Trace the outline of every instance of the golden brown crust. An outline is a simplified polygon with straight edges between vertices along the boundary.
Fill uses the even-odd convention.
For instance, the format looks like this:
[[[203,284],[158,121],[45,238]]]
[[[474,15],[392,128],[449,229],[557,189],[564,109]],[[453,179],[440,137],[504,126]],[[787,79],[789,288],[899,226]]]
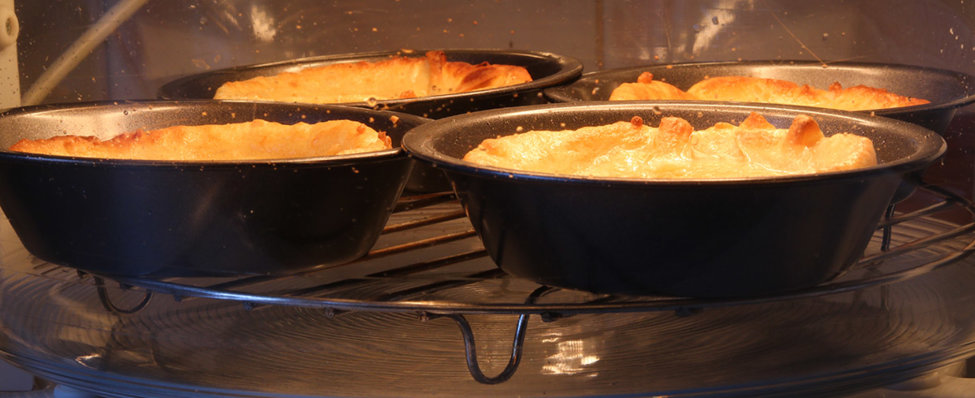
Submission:
[[[694,84],[686,92],[663,82],[649,80],[642,74],[637,83],[622,83],[611,95],[610,100],[690,99],[695,100],[718,101],[757,102],[819,107],[852,111],[882,109],[927,104],[928,100],[909,97],[892,93],[880,88],[874,88],[860,85],[844,89],[839,83],[833,83],[826,91],[807,85],[801,85],[785,80],[738,76],[722,76],[705,79]],[[671,88],[662,89],[665,85]]]
[[[377,100],[401,99],[443,94],[467,92],[530,82],[532,78],[524,67],[483,63],[475,65],[463,62],[450,62],[443,51],[429,51],[422,57],[392,57],[386,60],[371,62],[366,61],[331,64],[245,80],[225,83],[217,89],[214,99],[267,100],[289,102],[324,103],[367,102]]]
[[[777,129],[761,116],[753,113],[738,126],[728,123],[718,123],[707,129],[695,131],[687,121],[677,117],[663,117],[658,128],[647,126],[640,120],[561,131],[534,131],[486,140],[465,156],[464,160],[488,166],[528,171],[596,177],[684,179],[735,178],[804,174],[860,168],[876,164],[876,154],[872,142],[867,138],[842,132],[826,138],[813,119],[805,116],[796,117],[789,129]]]
[[[363,61],[331,64],[322,66],[305,68],[294,72],[284,72],[270,76],[260,76],[250,79],[225,83],[218,88],[214,95],[214,99],[267,100],[290,102],[321,103],[361,102],[373,99],[389,99],[410,98],[427,94],[425,87],[429,84],[430,75],[428,63],[422,58],[393,57],[387,60],[372,62]]]
[[[258,119],[250,122],[217,125],[175,126],[149,131],[140,130],[122,134],[110,139],[102,141],[94,137],[70,135],[37,140],[22,140],[11,146],[10,151],[50,155],[114,159],[166,160],[177,161],[246,160],[302,158],[338,155],[382,150],[391,148],[391,141],[384,133],[376,131],[364,124],[349,120],[336,120],[311,124],[303,123],[288,125]]]
[[[623,83],[611,92],[610,100],[641,100],[648,99],[671,100],[693,100],[697,98],[670,84],[657,80],[653,80],[653,75],[649,72],[643,72],[638,78],[637,83]]]

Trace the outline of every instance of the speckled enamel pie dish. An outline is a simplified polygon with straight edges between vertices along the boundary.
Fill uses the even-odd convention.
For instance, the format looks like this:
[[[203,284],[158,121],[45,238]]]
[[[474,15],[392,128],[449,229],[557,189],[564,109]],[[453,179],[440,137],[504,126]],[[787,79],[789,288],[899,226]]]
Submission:
[[[406,130],[428,120],[411,115],[353,107],[214,101],[136,101],[26,107],[0,113],[0,146],[7,148],[22,138],[38,139],[67,134],[105,138],[140,129],[148,130],[175,125],[218,124],[262,119],[287,124],[341,119],[359,121],[391,137],[392,149],[353,154],[307,158],[256,160],[168,161],[67,157],[0,151],[0,205],[26,248],[34,255],[46,261],[102,275],[152,277],[260,274],[286,274],[316,267],[346,262],[364,255],[376,241],[406,182],[413,164],[398,145]]]
[[[863,85],[879,88],[910,97],[927,99],[930,103],[921,105],[864,111],[864,113],[888,117],[915,123],[940,133],[946,129],[957,109],[975,101],[975,77],[959,72],[916,66],[872,63],[832,62],[826,65],[820,62],[777,60],[771,61],[711,62],[645,65],[591,72],[569,84],[545,89],[545,95],[554,102],[595,101],[607,101],[614,89],[623,83],[636,82],[639,75],[644,72],[651,72],[655,80],[666,82],[684,90],[703,79],[720,76],[745,76],[780,79],[824,89],[834,83],[839,83],[844,87]]]
[[[667,102],[589,102],[532,106],[480,112],[442,119],[416,127],[404,136],[404,149],[416,159],[445,171],[493,261],[505,271],[543,284],[602,293],[643,294],[701,297],[737,297],[766,295],[815,286],[838,276],[861,256],[885,210],[895,197],[905,195],[918,174],[945,151],[945,141],[932,131],[910,123],[856,113],[793,107],[671,101]],[[637,115],[654,127],[663,116],[679,116],[700,130],[720,122],[739,123],[752,112],[757,112],[778,128],[786,128],[800,112],[816,120],[826,135],[841,131],[868,137],[873,141],[879,165],[854,170],[795,176],[698,180],[594,178],[528,172],[476,165],[461,158],[483,140],[522,131],[571,129],[628,120]]]
[[[582,74],[582,63],[573,58],[548,52],[492,49],[442,49],[448,61],[459,61],[475,64],[483,63],[511,65],[524,67],[533,78],[530,82],[508,86],[474,91],[399,99],[353,102],[343,104],[353,106],[408,113],[433,119],[481,110],[515,106],[548,103],[542,89],[571,82]],[[429,50],[416,49],[390,51],[338,54],[298,59],[262,64],[240,66],[194,74],[177,79],[163,85],[159,91],[160,98],[169,99],[212,99],[218,87],[227,82],[243,80],[261,76],[272,76],[279,73],[296,71],[306,68],[353,62],[375,62],[398,56],[405,57],[419,57]],[[442,175],[423,166],[417,166],[408,182],[407,189],[424,192],[450,189]]]

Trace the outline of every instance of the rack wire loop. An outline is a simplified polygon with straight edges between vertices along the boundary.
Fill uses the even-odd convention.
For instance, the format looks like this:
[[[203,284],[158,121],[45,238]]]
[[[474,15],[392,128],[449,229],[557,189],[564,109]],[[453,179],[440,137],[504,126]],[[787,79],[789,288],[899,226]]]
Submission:
[[[477,358],[476,345],[472,330],[470,324],[462,314],[448,314],[446,316],[454,320],[460,328],[464,339],[466,360],[468,369],[473,378],[480,383],[489,385],[502,383],[510,379],[516,371],[520,363],[523,350],[523,344],[526,336],[529,314],[523,314],[519,316],[510,357],[506,366],[497,376],[491,377],[486,376],[481,369]]]
[[[475,380],[483,384],[497,384],[507,381],[515,372],[519,366],[523,351],[523,346],[526,336],[529,318],[529,314],[521,314],[518,319],[511,351],[511,355],[506,366],[497,376],[491,377],[486,376],[481,369],[477,358],[475,338],[470,324],[462,314],[447,314],[446,316],[454,320],[460,328],[464,339],[466,362],[470,373]],[[533,291],[526,300],[526,304],[532,304],[540,297],[554,290],[547,286],[541,286]]]
[[[147,290],[144,295],[141,301],[134,306],[127,309],[121,308],[114,304],[108,294],[104,279],[97,276],[93,276],[100,302],[109,312],[117,314],[133,314],[140,311],[148,305],[152,297],[152,292]]]

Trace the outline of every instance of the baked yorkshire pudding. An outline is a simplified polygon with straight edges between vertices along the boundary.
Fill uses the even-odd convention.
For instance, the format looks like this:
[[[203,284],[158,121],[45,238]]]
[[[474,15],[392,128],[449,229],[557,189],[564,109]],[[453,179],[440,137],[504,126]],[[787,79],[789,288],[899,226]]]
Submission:
[[[39,259],[101,275],[146,278],[255,275],[285,275],[309,269],[348,262],[366,254],[379,237],[411,173],[413,162],[399,147],[406,131],[429,120],[412,115],[344,106],[264,102],[183,100],[179,101],[123,101],[38,106],[12,109],[0,114],[0,206],[24,247]]]
[[[308,158],[386,150],[392,148],[390,138],[360,122],[349,120],[332,120],[315,123],[286,124],[257,119],[248,122],[196,125],[190,126],[180,125],[145,131],[141,130],[121,134],[105,141],[92,136],[67,135],[40,139],[22,139],[10,147],[11,151],[49,155],[115,159],[163,160],[188,161],[277,159]]]
[[[762,106],[696,101],[571,102],[483,111],[432,121],[411,129],[403,138],[403,148],[416,160],[428,162],[445,172],[489,255],[503,271],[546,285],[600,293],[664,295],[690,297],[735,297],[768,295],[809,288],[840,276],[862,256],[887,208],[902,194],[909,194],[921,171],[945,151],[945,141],[935,133],[909,123],[851,112],[779,105]],[[818,169],[814,173],[726,178],[638,178],[614,177],[647,160],[660,163],[656,169],[681,174],[695,162],[729,161],[727,169],[759,170],[742,164],[741,156],[775,170],[807,156],[808,164],[798,169]],[[548,171],[526,171],[530,162],[545,165]],[[494,166],[480,163],[484,158],[501,161]],[[822,150],[829,156],[812,155]],[[597,172],[615,176],[592,176]]]
[[[605,125],[584,127],[574,130],[538,130],[486,140],[464,156],[464,160],[483,165],[524,171],[599,177],[645,178],[680,178],[701,179],[759,177],[802,174],[846,170],[877,165],[877,161],[873,143],[869,138],[840,132],[826,137],[813,119],[805,115],[796,116],[788,129],[778,129],[757,113],[752,113],[737,126],[722,121],[706,129],[696,131],[687,120],[677,117],[663,117],[657,127],[649,127],[638,115],[629,120]]]
[[[381,100],[400,99],[467,92],[531,82],[532,78],[527,69],[522,66],[484,63],[474,64],[458,61],[447,61],[444,51],[429,51],[422,57],[395,56],[384,60],[334,63],[266,76],[260,76],[245,80],[226,82],[217,89],[214,95],[215,99],[269,100],[286,102],[329,103],[368,102]]]
[[[619,84],[610,95],[610,100],[695,100],[718,101],[756,102],[806,106],[855,111],[892,108],[928,104],[928,100],[905,96],[889,92],[885,89],[859,85],[843,88],[841,84],[834,82],[825,90],[807,85],[800,85],[787,80],[742,76],[722,76],[703,79],[684,91],[668,83],[654,79],[651,72],[642,72],[636,82]]]
[[[689,91],[691,87],[705,80],[723,76],[764,78],[787,82],[786,87],[807,86],[833,95],[841,89],[849,95],[868,88],[856,88],[862,86],[886,90],[887,94],[879,96],[881,103],[877,105],[860,104],[856,107],[869,108],[858,112],[898,119],[920,125],[939,133],[944,133],[959,108],[975,102],[975,76],[950,70],[926,67],[885,63],[844,62],[838,61],[825,64],[820,61],[798,60],[753,60],[755,61],[700,62],[641,65],[590,72],[568,84],[545,88],[545,98],[553,102],[608,101],[615,90],[630,90],[627,98],[651,98],[642,94],[646,87],[659,90],[682,91],[676,96],[653,96],[670,101],[698,101],[710,103],[739,101],[712,101],[683,97],[701,94]],[[892,93],[904,97],[931,101],[923,104],[910,102],[900,107],[882,103],[885,97]],[[653,85],[636,84],[638,80],[651,81]],[[650,74],[643,79],[638,77],[646,71]],[[819,108],[830,109],[825,106],[809,104]],[[786,97],[801,97],[800,93]],[[860,93],[857,98],[866,98]],[[879,106],[894,106],[885,108]]]

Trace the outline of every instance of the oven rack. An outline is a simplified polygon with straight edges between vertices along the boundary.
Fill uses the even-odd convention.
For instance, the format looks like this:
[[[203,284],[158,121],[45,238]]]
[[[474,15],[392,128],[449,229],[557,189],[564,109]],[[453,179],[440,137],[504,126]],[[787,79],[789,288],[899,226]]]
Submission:
[[[455,195],[450,192],[403,196],[375,248],[361,259],[344,265],[283,276],[248,276],[232,278],[186,278],[152,279],[109,277],[90,275],[106,308],[114,313],[136,312],[148,303],[154,294],[172,295],[177,301],[198,298],[234,300],[249,308],[271,305],[321,308],[330,315],[348,311],[414,312],[426,316],[477,314],[537,314],[549,319],[581,313],[672,311],[690,313],[708,308],[757,304],[842,293],[904,281],[957,261],[975,250],[975,207],[970,200],[939,186],[921,184],[909,200],[920,198],[923,204],[903,213],[892,206],[860,261],[838,278],[815,287],[776,295],[727,299],[713,299],[595,294],[541,285],[505,274],[487,256]],[[124,291],[141,290],[144,296],[137,304],[119,305],[114,303],[107,287],[113,279]],[[950,216],[951,222],[939,219]]]
[[[363,258],[344,265],[283,276],[247,276],[235,278],[173,278],[167,279],[111,278],[48,264],[35,267],[34,274],[51,277],[75,273],[81,282],[92,284],[104,309],[121,316],[138,313],[159,295],[170,295],[178,302],[200,299],[231,300],[251,311],[275,305],[321,309],[330,318],[350,311],[416,312],[422,321],[445,316],[455,322],[461,331],[467,368],[474,381],[484,384],[504,383],[514,375],[522,358],[530,315],[538,315],[545,323],[576,314],[672,311],[678,316],[691,316],[709,308],[763,304],[850,292],[857,293],[871,287],[880,287],[881,299],[886,301],[887,285],[911,279],[960,260],[975,250],[975,206],[970,200],[938,186],[921,184],[908,201],[910,210],[894,211],[902,204],[890,207],[862,259],[843,275],[820,286],[779,295],[730,299],[701,299],[672,297],[600,295],[540,285],[505,274],[490,261],[455,195],[449,192],[406,196],[401,199],[375,248]],[[508,362],[496,376],[485,376],[479,363],[473,329],[465,316],[473,314],[517,314]]]

